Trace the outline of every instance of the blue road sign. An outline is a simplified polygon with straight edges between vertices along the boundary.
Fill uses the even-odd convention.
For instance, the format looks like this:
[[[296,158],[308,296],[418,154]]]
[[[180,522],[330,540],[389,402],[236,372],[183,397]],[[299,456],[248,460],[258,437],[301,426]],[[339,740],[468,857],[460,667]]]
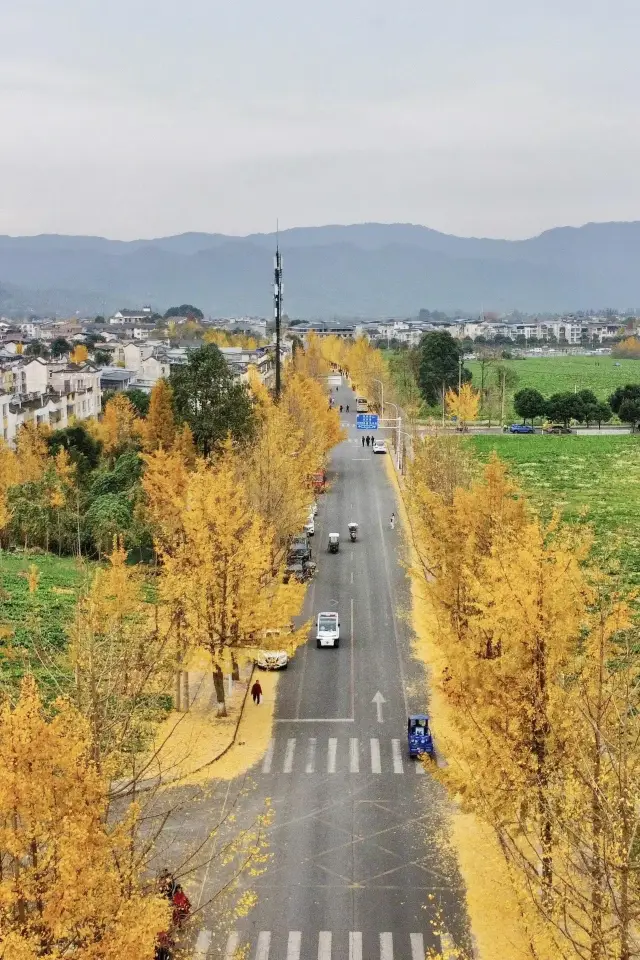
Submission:
[[[356,425],[359,430],[378,430],[378,414],[368,414],[357,414],[356,419]]]

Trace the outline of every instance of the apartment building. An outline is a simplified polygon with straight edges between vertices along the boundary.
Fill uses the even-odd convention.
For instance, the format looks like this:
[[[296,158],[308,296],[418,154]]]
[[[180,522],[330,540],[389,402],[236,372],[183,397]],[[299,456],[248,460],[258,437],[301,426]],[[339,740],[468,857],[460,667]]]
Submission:
[[[14,445],[20,427],[27,422],[50,426],[54,429],[64,429],[74,420],[81,420],[98,416],[101,410],[101,393],[99,372],[93,364],[71,364],[46,362],[38,357],[0,367],[0,406],[2,413],[2,436],[5,442]]]

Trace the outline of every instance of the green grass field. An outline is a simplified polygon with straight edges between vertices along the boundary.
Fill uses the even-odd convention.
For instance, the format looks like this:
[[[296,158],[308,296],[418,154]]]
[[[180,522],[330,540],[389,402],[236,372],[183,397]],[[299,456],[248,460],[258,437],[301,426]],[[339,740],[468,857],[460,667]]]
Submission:
[[[615,366],[616,361],[608,356],[554,356],[530,358],[507,361],[499,361],[517,373],[519,380],[516,390],[528,387],[538,389],[545,397],[557,392],[591,389],[599,399],[606,400],[615,389],[628,383],[640,383],[640,360],[619,360],[620,366]],[[477,388],[480,383],[480,364],[476,361],[470,361],[467,365],[473,376],[473,383]],[[491,366],[485,368],[485,379],[491,381]]]
[[[602,554],[613,551],[623,563],[625,578],[640,583],[640,438],[628,436],[506,436],[478,436],[468,440],[481,459],[487,459],[493,450],[511,466],[516,477],[546,517],[558,508],[567,522],[591,523],[596,539],[595,551]]]
[[[67,643],[66,629],[73,617],[77,600],[91,573],[90,566],[78,564],[73,558],[59,558],[49,554],[3,552],[0,556],[0,648],[0,687],[15,689],[25,669],[33,670],[46,697],[56,696],[69,680],[61,664],[59,655]],[[30,594],[27,576],[31,563],[37,567],[39,575],[37,589]]]

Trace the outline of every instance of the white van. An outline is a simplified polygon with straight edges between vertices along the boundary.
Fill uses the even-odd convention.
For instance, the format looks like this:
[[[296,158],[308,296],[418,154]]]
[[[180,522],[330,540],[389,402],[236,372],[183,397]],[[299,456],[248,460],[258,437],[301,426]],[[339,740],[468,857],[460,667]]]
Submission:
[[[316,633],[317,647],[329,646],[336,648],[339,646],[339,630],[340,624],[337,612],[320,612],[317,618],[317,629]]]

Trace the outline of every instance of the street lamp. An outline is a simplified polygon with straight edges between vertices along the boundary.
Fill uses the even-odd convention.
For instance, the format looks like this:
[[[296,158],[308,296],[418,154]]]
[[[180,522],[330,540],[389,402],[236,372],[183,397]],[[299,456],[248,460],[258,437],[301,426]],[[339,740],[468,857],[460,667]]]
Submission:
[[[372,378],[374,382],[380,384],[381,390],[381,416],[384,417],[384,386],[382,381],[376,378]]]
[[[463,364],[463,358],[460,354],[458,361],[459,369],[459,373],[458,392],[460,395],[461,387],[462,368]]]

